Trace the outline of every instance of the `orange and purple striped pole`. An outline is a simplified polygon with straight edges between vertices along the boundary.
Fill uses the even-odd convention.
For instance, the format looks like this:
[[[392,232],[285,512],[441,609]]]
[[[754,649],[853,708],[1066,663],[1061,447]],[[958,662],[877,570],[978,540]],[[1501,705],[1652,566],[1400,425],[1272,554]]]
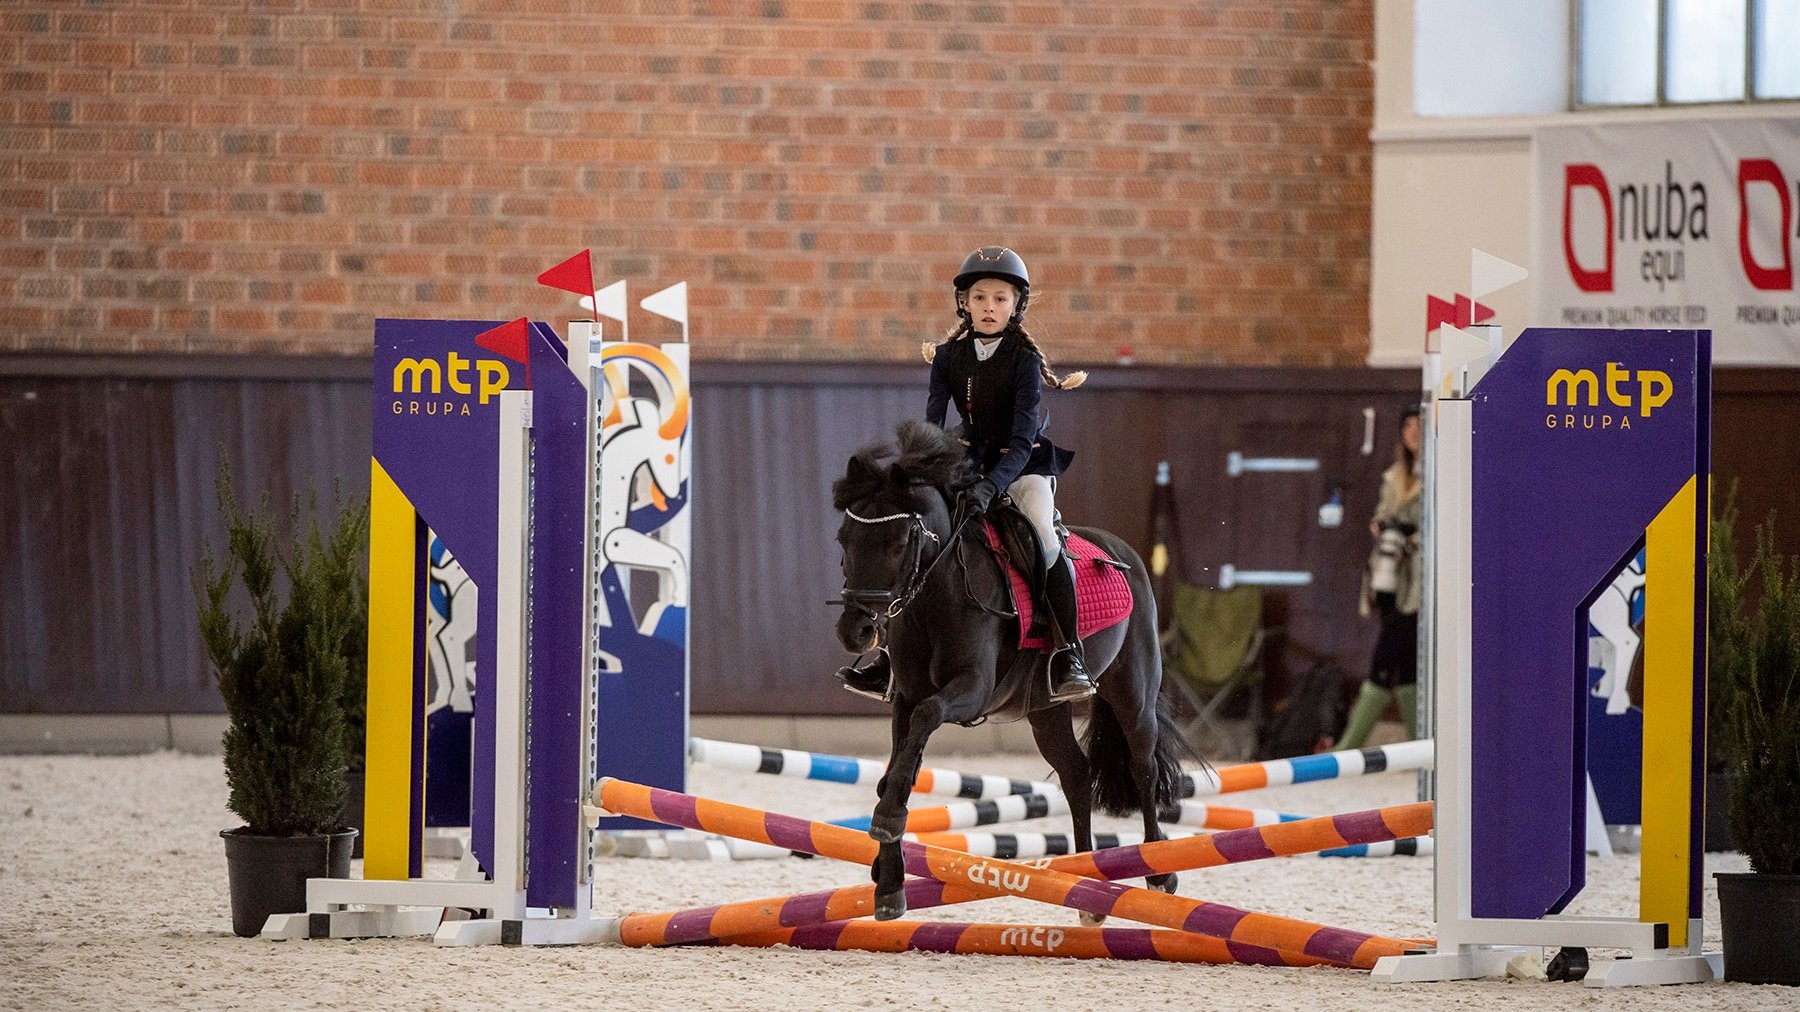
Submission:
[[[1415,946],[1408,942],[1215,904],[1095,879],[1128,878],[1170,870],[1151,866],[1145,844],[1128,855],[1087,853],[1057,859],[1055,867],[1038,868],[913,844],[902,844],[908,873],[942,882],[945,902],[1010,895],[1147,924],[1210,935],[1249,950],[1260,949],[1258,961],[1282,961],[1281,953],[1370,970],[1380,956],[1402,954]],[[595,803],[607,813],[637,817],[868,865],[874,862],[880,845],[856,831],[603,777],[595,788]],[[1271,856],[1265,843],[1246,845],[1244,853]],[[1260,834],[1307,823],[1289,823],[1257,830]],[[1163,842],[1182,847],[1212,837]],[[1349,842],[1327,829],[1334,847]],[[1233,856],[1213,846],[1223,864]],[[1078,875],[1060,870],[1064,863]]]
[[[1311,852],[1348,845],[1379,843],[1431,828],[1431,805],[1422,803],[1386,809],[1126,847],[1108,851],[1068,855],[1045,862],[1046,867],[1105,879],[1134,877],[1152,872],[1174,872]],[[692,943],[724,936],[869,916],[874,910],[874,885],[864,885],[797,895],[768,898],[675,912],[630,914],[620,920],[621,941],[630,946],[660,946]],[[928,879],[910,879],[905,886],[909,910],[986,898],[987,896]],[[1238,953],[1239,962],[1285,962],[1250,949]]]
[[[1204,935],[1164,929],[1061,927],[1038,925],[900,921],[838,921],[734,936],[717,941],[724,945],[762,947],[782,945],[811,950],[899,952],[914,951],[961,954],[1020,955],[1084,959],[1149,960],[1184,963],[1237,964],[1229,943]],[[1323,961],[1301,957],[1297,965],[1317,965]]]

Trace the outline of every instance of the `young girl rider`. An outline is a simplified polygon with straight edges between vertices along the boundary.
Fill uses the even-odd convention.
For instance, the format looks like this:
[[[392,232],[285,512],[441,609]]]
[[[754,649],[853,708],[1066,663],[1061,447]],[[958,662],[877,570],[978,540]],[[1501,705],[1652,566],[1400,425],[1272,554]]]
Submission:
[[[932,366],[925,420],[942,427],[949,403],[956,404],[969,459],[982,477],[959,495],[958,507],[963,515],[983,515],[1001,493],[1008,493],[1036,530],[1048,571],[1046,586],[1054,647],[1049,666],[1049,699],[1053,702],[1079,700],[1095,692],[1084,665],[1077,633],[1074,568],[1062,549],[1054,527],[1056,478],[1069,467],[1074,453],[1055,446],[1042,433],[1039,405],[1044,385],[1070,390],[1087,378],[1084,372],[1058,378],[1021,322],[1030,296],[1027,267],[1020,256],[1006,247],[987,246],[967,255],[953,282],[958,321],[942,344],[925,349]],[[844,667],[839,672],[849,690],[885,701],[889,697],[891,673],[885,648],[864,668]]]

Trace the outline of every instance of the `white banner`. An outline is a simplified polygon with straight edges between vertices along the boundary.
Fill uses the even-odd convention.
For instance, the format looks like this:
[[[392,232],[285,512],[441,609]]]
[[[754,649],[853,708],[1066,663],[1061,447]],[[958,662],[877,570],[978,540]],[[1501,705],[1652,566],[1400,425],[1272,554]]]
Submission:
[[[1707,328],[1713,330],[1715,363],[1800,365],[1800,289],[1796,288],[1795,251],[1800,245],[1800,117],[1781,118],[1560,126],[1540,129],[1534,136],[1532,227],[1533,324],[1551,326]]]

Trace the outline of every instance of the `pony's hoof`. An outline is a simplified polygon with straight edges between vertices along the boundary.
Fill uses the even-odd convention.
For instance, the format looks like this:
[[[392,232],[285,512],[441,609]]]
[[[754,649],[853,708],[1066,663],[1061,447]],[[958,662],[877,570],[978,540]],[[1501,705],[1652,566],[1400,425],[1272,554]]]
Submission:
[[[1173,895],[1177,892],[1178,882],[1178,876],[1173,873],[1163,875],[1151,876],[1146,879],[1146,884],[1148,888],[1164,893]]]
[[[1082,910],[1079,914],[1080,924],[1085,927],[1095,927],[1103,925],[1107,920],[1107,915],[1096,914]]]
[[[894,920],[904,915],[907,911],[907,903],[904,890],[898,890],[889,894],[877,894],[875,902],[874,916],[876,920],[883,921]]]

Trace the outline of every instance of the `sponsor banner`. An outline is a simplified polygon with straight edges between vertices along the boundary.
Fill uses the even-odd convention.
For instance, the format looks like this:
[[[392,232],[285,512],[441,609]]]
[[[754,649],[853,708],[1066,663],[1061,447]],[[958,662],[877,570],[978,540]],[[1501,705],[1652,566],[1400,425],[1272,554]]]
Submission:
[[[1539,326],[1712,329],[1715,360],[1727,364],[1800,365],[1800,288],[1796,287],[1795,252],[1800,246],[1800,117],[1545,127],[1535,134],[1533,148],[1533,322]]]

